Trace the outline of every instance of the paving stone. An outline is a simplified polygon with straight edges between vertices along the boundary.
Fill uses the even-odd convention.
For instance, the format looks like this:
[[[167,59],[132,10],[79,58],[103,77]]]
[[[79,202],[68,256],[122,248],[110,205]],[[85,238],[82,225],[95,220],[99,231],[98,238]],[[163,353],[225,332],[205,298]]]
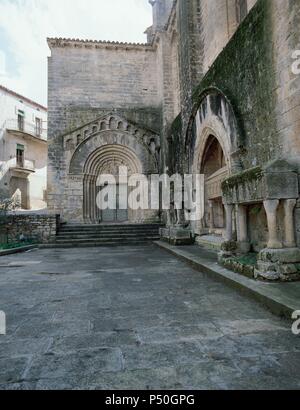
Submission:
[[[198,272],[159,249],[150,245],[138,254],[135,247],[74,250],[40,250],[32,254],[15,255],[6,257],[6,265],[13,262],[21,267],[16,270],[0,267],[0,310],[7,312],[8,334],[0,337],[0,389],[20,390],[33,389],[148,389],[279,389],[284,387],[300,389],[299,337],[293,335],[288,323],[274,316],[255,302],[246,298],[227,287]],[[34,261],[42,261],[44,272],[71,271],[76,264],[76,274],[58,275],[49,280],[47,275],[37,274]],[[152,260],[149,264],[143,263],[146,259]]]
[[[30,321],[19,327],[15,333],[16,337],[24,338],[29,337],[37,338],[50,336],[50,337],[62,335],[66,335],[66,336],[71,334],[75,335],[80,333],[87,334],[90,332],[90,322],[87,320],[73,320],[75,321],[48,322],[31,323]]]
[[[12,358],[9,357],[3,358],[4,357],[0,358],[0,384],[9,383],[17,383],[22,381],[22,377],[28,365],[29,361],[28,357]]]
[[[11,337],[8,342],[1,342],[0,338],[0,358],[15,357],[44,353],[47,351],[51,343],[51,338],[35,338],[22,339]]]
[[[183,341],[193,341],[205,339],[211,339],[217,338],[222,336],[222,334],[212,323],[206,323],[202,325],[189,325],[191,326],[184,325],[180,327],[151,327],[144,329],[139,332],[142,342],[147,343],[171,343]]]
[[[140,340],[138,335],[132,331],[122,331],[116,332],[105,332],[88,335],[71,336],[67,337],[55,338],[49,350],[50,352],[61,353],[66,353],[72,351],[76,351],[84,349],[89,349],[111,347],[118,347],[126,345],[136,345],[140,344]]]
[[[90,389],[99,390],[113,389],[114,390],[159,390],[182,389],[183,385],[178,382],[176,369],[165,367],[166,368],[147,369],[127,371],[124,371],[116,373],[102,373],[88,378],[87,383],[90,387]]]
[[[90,349],[87,351],[78,351],[75,353],[62,355],[48,354],[35,357],[26,376],[26,381],[45,379],[57,379],[66,377],[68,378],[73,376],[75,377],[79,376],[83,377],[89,374],[93,374],[100,371],[105,372],[120,371],[122,368],[121,354],[119,349],[105,348],[100,349]]]
[[[183,343],[161,344],[152,344],[142,345],[137,348],[135,347],[123,347],[122,350],[124,362],[124,370],[145,369],[151,369],[159,367],[164,367],[177,366],[181,364],[192,364],[196,362],[200,362],[206,360],[203,350],[197,342],[181,342]]]

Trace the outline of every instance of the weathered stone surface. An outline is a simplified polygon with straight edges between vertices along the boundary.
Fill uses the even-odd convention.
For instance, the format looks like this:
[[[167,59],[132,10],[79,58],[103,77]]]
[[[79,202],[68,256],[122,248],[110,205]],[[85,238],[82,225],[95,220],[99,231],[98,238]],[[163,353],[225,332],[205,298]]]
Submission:
[[[278,319],[258,304],[193,269],[164,252],[153,246],[86,249],[82,254],[75,250],[39,250],[33,253],[5,257],[1,260],[0,275],[0,291],[1,309],[7,313],[8,331],[6,336],[0,336],[0,389],[20,390],[31,389],[190,389],[272,388],[276,387],[299,388],[299,366],[295,366],[298,360],[300,348],[298,337],[293,335],[287,322]],[[41,274],[41,260],[43,264],[43,274]]]
[[[292,263],[290,264],[300,263],[300,248],[296,248],[292,249],[288,248],[286,249],[266,249],[260,252],[260,259],[264,262],[270,262],[277,263],[275,262],[286,263]]]
[[[295,280],[299,280],[300,276],[300,252],[298,248],[293,249],[290,248],[286,249],[266,249],[260,252],[258,259],[257,270],[255,271],[255,275],[257,278],[261,278],[269,280],[280,280],[284,281]]]
[[[49,206],[70,221],[97,222],[101,219],[90,203],[95,201],[95,175],[83,170],[89,156],[105,145],[114,144],[133,151],[142,165],[143,172],[152,171],[153,159],[157,161],[156,172],[205,174],[204,217],[190,226],[192,233],[224,235],[227,241],[242,236],[238,241],[250,244],[253,250],[258,251],[271,244],[276,247],[300,245],[298,207],[287,212],[286,200],[299,200],[299,162],[300,154],[299,135],[300,77],[291,71],[292,53],[297,49],[300,39],[297,27],[299,23],[299,6],[298,2],[251,0],[242,3],[231,0],[198,0],[184,1],[158,0],[153,3],[153,26],[147,29],[148,44],[131,44],[60,39],[50,39],[51,56],[49,62]],[[279,200],[276,214],[267,219],[263,203],[269,200]],[[235,211],[225,217],[223,205],[241,205],[245,208],[238,219]],[[136,222],[158,218],[157,213],[135,217]],[[276,218],[277,237],[269,235]],[[167,220],[166,212],[161,213],[162,222]],[[222,194],[221,185],[225,178],[226,182]],[[296,233],[286,227],[295,226]]]
[[[26,240],[33,241],[39,243],[49,243],[53,241],[56,235],[59,224],[59,216],[48,214],[50,215],[44,214],[21,214],[19,215],[11,215],[7,217],[7,222],[5,226],[1,226],[1,229],[7,231],[8,239],[9,242],[19,242],[21,236]]]
[[[160,235],[162,239],[172,244],[177,246],[184,245],[189,245],[193,243],[194,239],[192,238],[190,230],[179,227],[171,227],[167,228],[164,228],[160,229]]]

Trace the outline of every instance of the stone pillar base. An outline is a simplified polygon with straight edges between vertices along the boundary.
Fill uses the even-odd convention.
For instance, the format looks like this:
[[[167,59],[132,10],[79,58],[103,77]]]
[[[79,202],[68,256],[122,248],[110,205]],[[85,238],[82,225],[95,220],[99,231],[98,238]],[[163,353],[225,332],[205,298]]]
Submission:
[[[255,279],[263,279],[271,281],[291,281],[300,280],[300,248],[286,248],[284,249],[265,249],[260,252],[258,259],[257,269],[255,271]]]
[[[192,237],[190,229],[188,229],[180,227],[170,227],[166,228],[161,228],[160,230],[160,234],[161,240],[165,241],[173,245],[177,246],[186,245],[190,245],[194,243],[194,239]]]
[[[238,241],[237,244],[237,252],[240,254],[247,254],[249,253],[251,249],[251,245],[250,242],[246,241]]]
[[[237,252],[237,242],[235,241],[226,241],[222,243],[221,248],[221,252],[219,253],[219,257],[222,258],[229,258],[233,256],[236,256]]]

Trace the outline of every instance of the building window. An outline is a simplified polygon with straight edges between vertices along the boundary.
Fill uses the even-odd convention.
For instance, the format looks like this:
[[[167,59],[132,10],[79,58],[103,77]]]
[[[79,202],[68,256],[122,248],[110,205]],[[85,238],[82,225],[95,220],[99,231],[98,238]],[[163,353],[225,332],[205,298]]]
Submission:
[[[247,0],[236,0],[236,1],[237,21],[239,25],[243,20],[247,16],[248,12]]]
[[[17,166],[21,168],[24,168],[24,146],[19,144],[17,144],[16,154],[16,158]]]
[[[20,131],[24,131],[24,121],[25,115],[23,111],[19,110],[18,111],[18,128]]]
[[[40,118],[36,118],[35,121],[35,130],[36,136],[40,137],[42,133],[42,120]]]

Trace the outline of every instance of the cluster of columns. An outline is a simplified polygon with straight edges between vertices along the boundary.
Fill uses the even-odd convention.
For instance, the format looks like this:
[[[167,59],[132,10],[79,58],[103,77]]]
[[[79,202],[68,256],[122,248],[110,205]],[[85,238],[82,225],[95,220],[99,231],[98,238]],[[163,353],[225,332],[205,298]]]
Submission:
[[[266,200],[263,202],[267,217],[268,229],[269,237],[267,247],[271,249],[293,248],[297,247],[295,237],[294,212],[297,201],[296,199],[283,199],[284,213],[284,243],[279,239],[278,230],[278,209],[280,204],[280,200]],[[247,216],[247,206],[239,204],[240,205],[236,205],[238,230],[238,242],[245,243],[249,241],[248,235]],[[226,204],[224,205],[226,216],[225,242],[229,242],[233,240],[233,220],[232,216],[235,206],[232,204]]]
[[[101,212],[96,205],[96,200],[97,190],[96,183],[97,177],[93,175],[85,175],[84,179],[83,188],[84,193],[83,196],[84,199],[83,214],[85,222],[90,223],[98,223],[101,218]]]

